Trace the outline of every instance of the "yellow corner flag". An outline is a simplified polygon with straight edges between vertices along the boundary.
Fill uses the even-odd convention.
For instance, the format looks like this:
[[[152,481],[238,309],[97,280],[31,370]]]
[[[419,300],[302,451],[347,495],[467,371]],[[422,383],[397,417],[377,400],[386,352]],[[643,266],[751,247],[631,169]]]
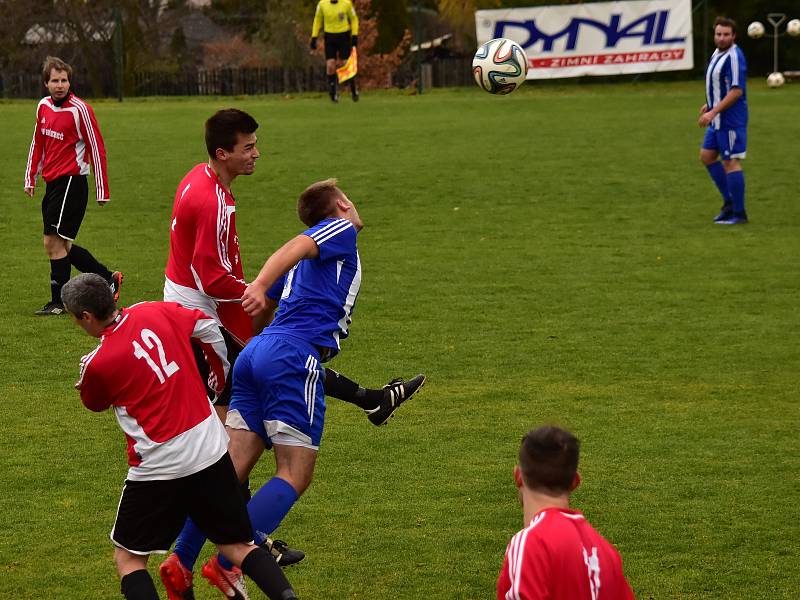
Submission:
[[[345,64],[341,67],[337,69],[338,82],[342,83],[350,79],[356,75],[358,70],[357,65],[357,51],[356,47],[353,47],[349,56]]]

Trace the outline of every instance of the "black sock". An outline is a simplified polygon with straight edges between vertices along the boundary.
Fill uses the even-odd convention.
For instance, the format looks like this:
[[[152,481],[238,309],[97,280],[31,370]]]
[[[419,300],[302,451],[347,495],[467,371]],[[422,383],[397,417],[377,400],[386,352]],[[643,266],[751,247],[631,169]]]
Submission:
[[[121,594],[128,600],[160,600],[152,579],[146,569],[142,569],[130,573],[121,579]]]
[[[259,547],[250,552],[242,562],[241,569],[271,600],[295,600],[296,596],[289,582],[273,557],[264,549]]]
[[[73,244],[68,255],[69,260],[74,267],[83,273],[96,273],[105,279],[110,282],[112,273],[91,254],[87,249]]]
[[[249,502],[252,496],[249,479],[244,482],[240,483],[240,492],[246,504]]]
[[[51,270],[50,275],[51,279],[50,283],[51,287],[51,300],[55,303],[62,303],[61,296],[61,290],[65,283],[69,280],[70,276],[71,263],[68,257],[64,257],[59,259],[50,259]]]
[[[378,407],[384,396],[384,389],[375,390],[361,387],[359,384],[351,380],[332,369],[326,368],[325,373],[324,390],[326,396],[331,396],[356,405],[365,410],[370,410]]]
[[[335,73],[327,76],[328,81],[329,93],[332,98],[336,95],[337,87],[337,76]]]
[[[356,78],[355,76],[351,78],[350,83],[351,92],[356,95],[357,91]]]

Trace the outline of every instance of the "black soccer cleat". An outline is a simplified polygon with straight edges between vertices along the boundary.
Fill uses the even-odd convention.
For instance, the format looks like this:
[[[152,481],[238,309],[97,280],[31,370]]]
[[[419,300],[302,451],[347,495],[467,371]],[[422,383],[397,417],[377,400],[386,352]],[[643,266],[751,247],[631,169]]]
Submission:
[[[409,399],[421,389],[427,380],[425,374],[420,374],[408,381],[404,381],[400,378],[393,379],[390,383],[383,387],[384,393],[384,397],[380,404],[377,408],[365,411],[369,419],[374,425],[379,426],[383,425],[389,420],[400,405],[405,401]]]
[[[35,311],[34,315],[41,316],[49,316],[60,315],[65,313],[65,309],[63,304],[58,302],[51,302],[46,303],[41,309]]]
[[[303,551],[296,549],[290,548],[287,543],[281,540],[274,540],[268,537],[260,546],[264,548],[273,556],[280,567],[288,567],[296,564],[303,560],[305,556]]]
[[[717,223],[727,220],[733,215],[732,205],[726,202],[722,207],[719,214],[714,218],[714,222]]]
[[[721,225],[736,225],[747,224],[749,221],[746,212],[732,212],[729,217],[719,220],[715,220],[715,223]]]
[[[114,301],[117,302],[120,295],[120,291],[122,283],[124,277],[122,273],[118,271],[112,272],[111,279],[109,285],[112,292]]]
[[[358,102],[360,97],[360,96],[359,92],[357,88],[352,88],[351,91],[351,95],[353,102]]]

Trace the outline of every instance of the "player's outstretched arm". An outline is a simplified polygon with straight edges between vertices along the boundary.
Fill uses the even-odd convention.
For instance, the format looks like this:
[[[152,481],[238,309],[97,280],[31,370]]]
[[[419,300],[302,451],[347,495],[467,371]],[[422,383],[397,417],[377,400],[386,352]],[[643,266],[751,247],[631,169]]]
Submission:
[[[289,241],[270,256],[255,279],[247,288],[242,297],[242,305],[245,311],[252,317],[260,314],[266,310],[267,303],[266,292],[275,281],[303,259],[319,257],[319,251],[315,242],[308,236],[301,234]]]

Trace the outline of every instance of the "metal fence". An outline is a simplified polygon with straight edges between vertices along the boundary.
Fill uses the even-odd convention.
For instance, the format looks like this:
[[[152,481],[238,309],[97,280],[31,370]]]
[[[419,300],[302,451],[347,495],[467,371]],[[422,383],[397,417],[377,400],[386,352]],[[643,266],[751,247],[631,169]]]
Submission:
[[[285,68],[281,67],[236,69],[231,68],[211,69],[196,68],[177,71],[145,71],[133,73],[128,83],[126,96],[160,96],[255,95],[276,93],[280,94],[327,91],[327,85],[324,65],[305,68]],[[425,87],[449,87],[473,85],[469,58],[448,58],[424,63],[421,71]],[[0,97],[13,98],[39,98],[47,93],[38,73],[0,73]],[[416,68],[412,63],[403,65],[392,78],[392,85],[396,87],[408,87],[416,84]],[[73,75],[72,87],[80,95],[91,96],[87,74],[76,70]],[[102,89],[106,95],[113,96],[116,85],[113,72],[103,73]]]
[[[326,90],[325,67],[311,67],[307,69],[291,69],[275,67],[268,68],[234,69],[229,68],[184,70],[176,73],[154,71],[134,73],[134,96],[185,95],[190,96],[223,95],[254,95],[274,93],[295,93]]]

